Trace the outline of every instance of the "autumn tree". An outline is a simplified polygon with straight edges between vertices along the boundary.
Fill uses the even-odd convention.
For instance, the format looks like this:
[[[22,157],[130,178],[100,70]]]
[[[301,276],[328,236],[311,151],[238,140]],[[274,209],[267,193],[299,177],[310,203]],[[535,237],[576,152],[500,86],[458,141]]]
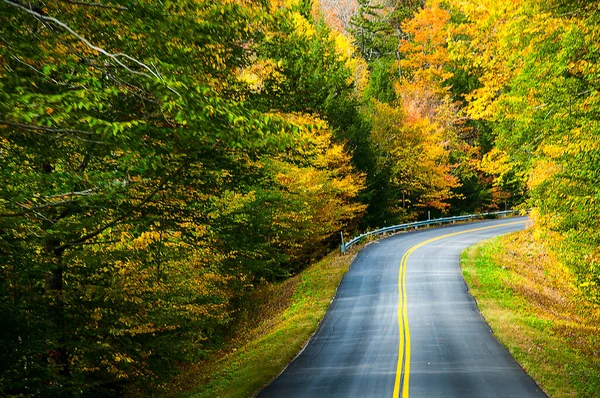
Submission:
[[[597,154],[598,120],[598,45],[593,33],[598,29],[597,7],[591,2],[538,1],[534,0],[519,2],[497,1],[476,1],[454,2],[466,17],[463,24],[465,36],[451,44],[453,58],[460,62],[480,82],[465,97],[468,102],[467,112],[470,117],[489,125],[494,138],[494,147],[484,159],[482,167],[496,177],[496,184],[503,192],[516,196],[530,196],[527,205],[533,208],[538,233],[578,276],[582,290],[594,300],[598,301],[598,264],[597,205],[596,201],[598,160]]]
[[[319,5],[326,23],[334,29],[338,29],[340,32],[344,32],[348,30],[350,26],[351,20],[358,7],[358,0],[319,0]]]
[[[331,125],[312,114],[327,108],[328,95],[317,96],[311,104],[287,107],[269,92],[260,92],[262,82],[281,78],[280,84],[300,92],[317,92],[309,78],[296,83],[277,69],[282,59],[264,56],[262,44],[279,34],[289,13],[272,14],[283,6],[265,1],[92,3],[62,1],[49,4],[3,0],[0,5],[0,158],[2,181],[0,189],[0,288],[3,323],[0,388],[4,395],[36,396],[93,394],[112,395],[134,381],[149,381],[176,371],[176,364],[201,356],[223,337],[241,299],[253,284],[288,276],[328,248],[343,226],[355,224],[364,207],[355,200],[363,182],[340,143],[333,142]],[[340,81],[327,81],[330,87],[351,92],[341,60],[323,51],[314,54],[309,67],[323,76],[324,64],[340,70]],[[307,37],[296,37],[299,48],[306,48]],[[273,54],[285,52],[275,48],[282,43],[270,42]],[[297,16],[312,25],[304,12]]]

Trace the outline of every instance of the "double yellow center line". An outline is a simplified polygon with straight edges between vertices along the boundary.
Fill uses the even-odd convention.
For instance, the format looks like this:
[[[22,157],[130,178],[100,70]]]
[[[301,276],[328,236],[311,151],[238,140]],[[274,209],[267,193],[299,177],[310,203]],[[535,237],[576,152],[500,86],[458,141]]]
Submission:
[[[526,223],[526,221],[520,221],[516,222],[506,223],[486,227],[482,227],[448,234],[436,237],[422,242],[408,249],[405,253],[401,260],[398,278],[399,301],[398,306],[399,339],[398,358],[393,398],[408,398],[409,394],[410,364],[410,354],[411,350],[410,333],[408,318],[407,291],[406,286],[407,261],[411,254],[421,247],[433,242],[450,237],[480,231],[509,226]]]

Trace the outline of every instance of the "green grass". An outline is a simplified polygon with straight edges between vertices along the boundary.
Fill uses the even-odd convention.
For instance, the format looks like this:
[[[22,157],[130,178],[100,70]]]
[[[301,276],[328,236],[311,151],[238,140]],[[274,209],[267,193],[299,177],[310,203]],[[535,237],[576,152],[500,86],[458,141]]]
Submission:
[[[243,331],[242,336],[227,349],[206,361],[191,368],[168,388],[170,396],[180,396],[200,398],[214,398],[218,397],[239,398],[252,396],[280,373],[304,346],[316,330],[330,303],[343,276],[350,266],[353,256],[333,253],[288,281],[265,287],[261,294],[262,303],[253,315],[261,319],[248,330]]]
[[[526,232],[520,235],[521,242],[510,237],[497,238],[480,244],[468,249],[463,253],[461,263],[465,279],[483,314],[496,336],[517,361],[550,397],[600,397],[600,366],[597,324],[593,319],[596,312],[590,310],[589,303],[582,303],[570,289],[574,285],[569,281],[551,277],[554,271],[553,259],[546,256],[533,256],[523,244],[522,239],[531,239]],[[560,307],[557,303],[567,303]]]

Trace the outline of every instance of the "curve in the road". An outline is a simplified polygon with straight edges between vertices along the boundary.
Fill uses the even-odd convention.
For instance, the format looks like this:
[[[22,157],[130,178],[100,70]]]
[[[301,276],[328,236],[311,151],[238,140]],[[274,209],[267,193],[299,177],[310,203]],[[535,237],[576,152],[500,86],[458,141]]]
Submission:
[[[338,292],[318,330],[304,350],[283,373],[260,393],[259,397],[391,397],[419,397],[545,397],[544,393],[522,370],[494,337],[468,292],[458,265],[460,252],[477,241],[523,228],[527,219],[521,218],[514,221],[500,220],[441,228],[398,235],[371,244],[360,252],[340,285]]]
[[[503,227],[522,225],[526,222],[522,220],[514,222],[469,229],[438,236],[421,242],[410,248],[404,254],[400,263],[398,287],[399,293],[398,315],[399,331],[399,349],[398,360],[393,397],[399,397],[402,390],[402,398],[409,398],[410,363],[411,346],[410,337],[410,326],[408,320],[408,306],[406,282],[407,261],[411,254],[418,249],[428,244],[444,239],[459,235],[481,231]]]

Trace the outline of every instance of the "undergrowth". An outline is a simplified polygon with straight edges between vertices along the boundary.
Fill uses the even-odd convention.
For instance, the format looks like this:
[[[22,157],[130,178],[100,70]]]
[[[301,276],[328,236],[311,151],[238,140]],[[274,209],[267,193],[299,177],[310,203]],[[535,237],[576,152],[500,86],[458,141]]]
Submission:
[[[329,305],[343,276],[348,269],[353,259],[353,255],[343,255],[332,253],[298,275],[281,283],[265,285],[257,289],[252,300],[256,305],[250,305],[250,309],[236,329],[235,335],[225,348],[215,353],[205,360],[192,366],[188,366],[180,376],[165,387],[165,396],[243,398],[252,396],[276,377],[297,354],[308,341],[317,328]],[[360,248],[353,248],[351,252],[355,253]]]

